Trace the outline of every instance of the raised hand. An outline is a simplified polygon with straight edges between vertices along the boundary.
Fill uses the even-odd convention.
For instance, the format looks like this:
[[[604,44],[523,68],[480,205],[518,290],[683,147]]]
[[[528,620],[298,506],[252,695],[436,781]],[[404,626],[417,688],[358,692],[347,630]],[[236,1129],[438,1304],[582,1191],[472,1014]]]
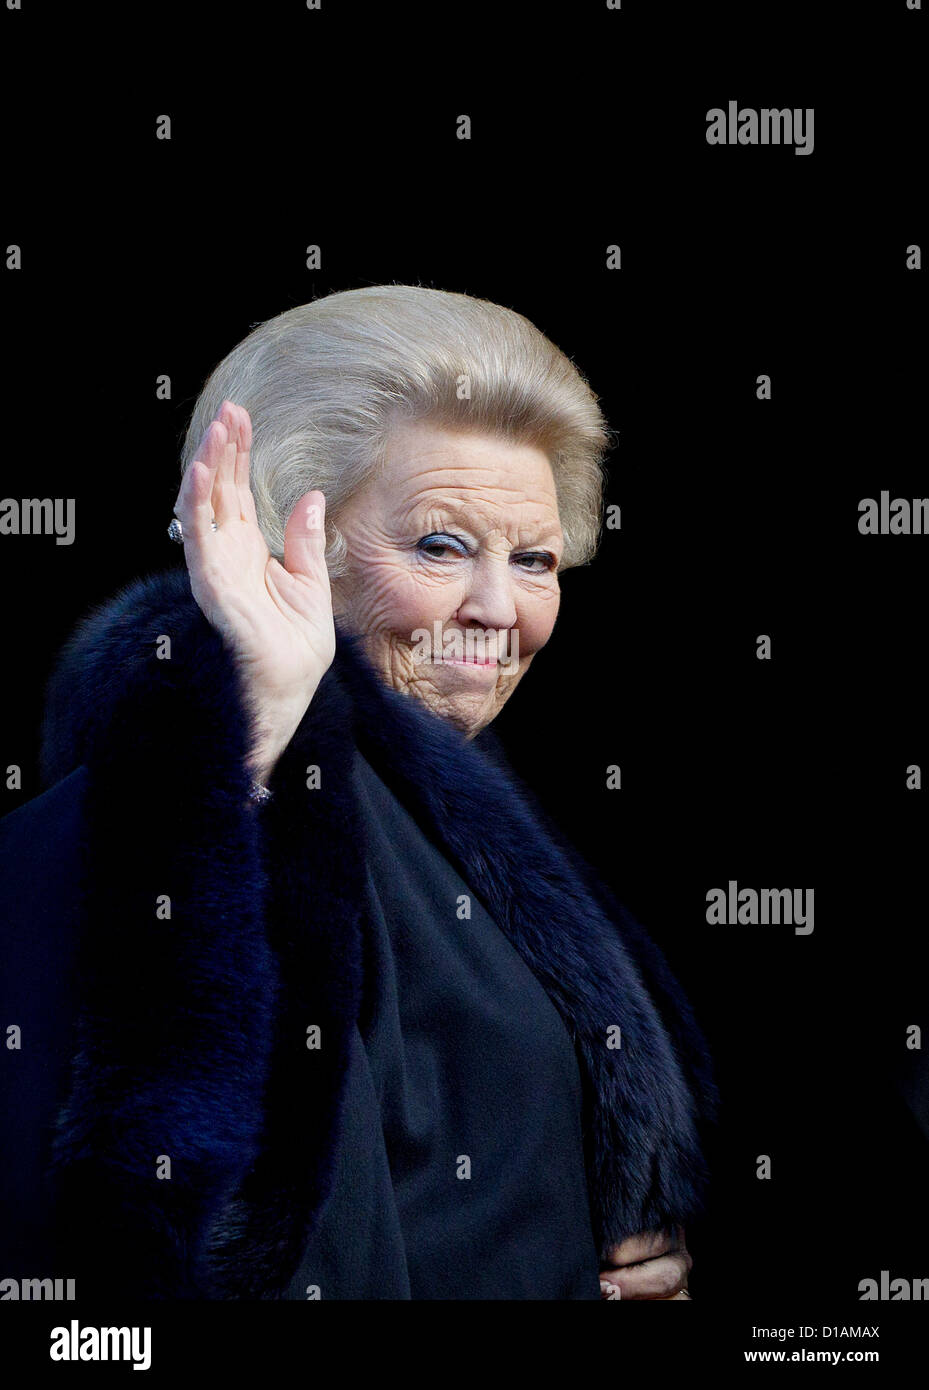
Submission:
[[[210,623],[221,633],[239,660],[249,701],[256,715],[256,742],[252,763],[253,775],[264,782],[292,736],[335,654],[335,636],[329,578],[325,560],[325,499],[321,491],[308,491],[294,506],[285,528],[283,565],[271,556],[259,526],[249,479],[251,420],[245,408],[224,400],[184,476],[174,509],[183,531],[185,555],[193,596]]]

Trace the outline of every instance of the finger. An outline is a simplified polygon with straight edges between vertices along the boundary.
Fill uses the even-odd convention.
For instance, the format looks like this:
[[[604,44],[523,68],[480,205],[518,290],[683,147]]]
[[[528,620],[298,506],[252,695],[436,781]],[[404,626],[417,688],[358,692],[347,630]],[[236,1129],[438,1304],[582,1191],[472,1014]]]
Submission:
[[[692,1263],[688,1253],[680,1252],[621,1269],[603,1271],[600,1275],[601,1283],[611,1283],[620,1288],[622,1300],[669,1298],[683,1289]]]
[[[674,1249],[675,1244],[668,1232],[658,1231],[639,1234],[630,1237],[608,1252],[604,1264],[608,1266],[628,1265],[669,1253]]]
[[[211,501],[216,469],[227,438],[223,424],[213,421],[206,433],[198,455],[185,472],[175,506],[175,514],[181,522],[186,543],[196,541],[202,543],[211,532],[212,508]]]
[[[195,458],[203,463],[210,472],[211,482],[211,491],[214,484],[216,473],[222,461],[228,438],[227,426],[215,418],[207,428],[196,454]]]
[[[328,572],[325,560],[326,539],[325,534],[325,499],[322,491],[314,490],[304,495],[295,505],[287,522],[284,535],[284,567],[289,573],[310,578],[329,586]]]
[[[251,490],[250,479],[250,453],[252,445],[252,426],[248,411],[243,406],[234,406],[239,422],[235,468],[235,483],[241,517],[257,526],[258,522],[255,500]]]
[[[186,471],[175,508],[175,515],[182,524],[185,558],[189,567],[202,552],[206,541],[212,534],[212,512],[211,499],[213,475],[206,463],[200,460],[193,460]]]
[[[224,426],[226,431],[226,441],[220,452],[213,488],[212,502],[215,519],[219,525],[240,519],[241,512],[236,481],[236,462],[239,445],[240,422],[235,408],[231,402],[225,400],[217,413],[216,420]]]

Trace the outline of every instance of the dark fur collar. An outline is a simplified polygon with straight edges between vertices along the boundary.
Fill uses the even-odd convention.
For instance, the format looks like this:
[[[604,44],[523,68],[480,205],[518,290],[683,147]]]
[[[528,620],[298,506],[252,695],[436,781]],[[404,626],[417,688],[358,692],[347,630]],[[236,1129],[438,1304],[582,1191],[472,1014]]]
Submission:
[[[347,1041],[361,1005],[363,832],[348,770],[356,743],[456,867],[548,991],[574,1039],[587,1100],[586,1160],[595,1232],[601,1251],[634,1232],[686,1221],[700,1209],[705,1177],[699,1133],[716,1100],[705,1045],[682,993],[641,928],[596,888],[575,855],[545,830],[516,782],[449,725],[380,683],[355,639],[340,630],[336,658],[272,779],[273,802],[257,810],[246,803],[250,721],[233,659],[193,601],[184,569],[134,583],[85,622],[66,648],[49,690],[43,749],[43,774],[49,784],[81,764],[87,767],[86,940],[82,944],[82,1002],[70,1096],[58,1123],[54,1170],[59,1206],[72,1251],[93,1243],[102,1289],[107,1268],[117,1271],[116,1289],[135,1285],[151,1296],[279,1297],[294,1273],[315,1213],[331,1183]],[[317,1022],[330,1045],[307,1050],[306,1027]],[[171,1157],[171,1181],[154,1177],[159,1154]],[[306,768],[321,768],[321,790],[306,790]],[[160,894],[171,897],[170,921],[155,916]],[[607,1048],[608,1028],[622,1028],[622,1048]],[[126,1231],[138,1266],[126,1269]]]

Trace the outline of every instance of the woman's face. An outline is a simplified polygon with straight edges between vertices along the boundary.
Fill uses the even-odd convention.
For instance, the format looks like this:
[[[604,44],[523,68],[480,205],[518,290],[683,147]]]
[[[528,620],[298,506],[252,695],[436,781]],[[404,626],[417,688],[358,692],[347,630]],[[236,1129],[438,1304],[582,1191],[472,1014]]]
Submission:
[[[394,689],[410,693],[472,737],[495,717],[552,631],[561,599],[556,569],[564,546],[549,459],[540,450],[490,436],[453,432],[421,421],[393,432],[385,470],[347,503],[336,519],[348,547],[348,573],[332,584],[335,613],[352,630],[361,634],[366,652],[383,679]]]

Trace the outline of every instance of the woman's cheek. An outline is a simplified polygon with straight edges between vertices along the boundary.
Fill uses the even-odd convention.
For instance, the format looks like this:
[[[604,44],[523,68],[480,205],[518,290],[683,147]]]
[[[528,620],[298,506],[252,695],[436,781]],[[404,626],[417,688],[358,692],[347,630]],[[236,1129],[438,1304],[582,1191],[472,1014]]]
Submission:
[[[379,631],[407,640],[413,629],[420,625],[424,604],[424,595],[421,587],[410,574],[394,564],[383,562],[378,565],[371,565],[367,570],[360,603],[356,607],[361,627],[368,632]]]
[[[466,590],[460,576],[433,571],[409,574],[405,577],[406,581],[396,595],[396,612],[402,616],[402,630],[407,636],[416,628],[429,627],[437,620],[444,625],[452,619],[461,605]]]
[[[527,599],[521,604],[517,623],[521,648],[528,654],[534,653],[546,644],[553,632],[560,606],[560,591],[554,590]]]

